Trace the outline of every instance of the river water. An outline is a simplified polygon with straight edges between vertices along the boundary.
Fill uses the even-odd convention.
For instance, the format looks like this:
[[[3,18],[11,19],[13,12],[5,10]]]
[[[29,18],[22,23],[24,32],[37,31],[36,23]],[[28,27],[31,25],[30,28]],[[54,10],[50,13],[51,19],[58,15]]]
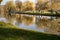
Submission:
[[[7,22],[5,23],[10,23],[17,27],[18,28],[22,29],[31,30],[39,32],[41,32],[49,34],[55,34],[59,35],[60,33],[59,34],[60,28],[60,18],[57,18],[57,20],[54,16],[52,20],[51,21],[51,17],[47,16],[37,16],[29,15],[17,14],[11,14],[11,16],[7,14],[4,14],[4,15],[0,17],[0,21]]]

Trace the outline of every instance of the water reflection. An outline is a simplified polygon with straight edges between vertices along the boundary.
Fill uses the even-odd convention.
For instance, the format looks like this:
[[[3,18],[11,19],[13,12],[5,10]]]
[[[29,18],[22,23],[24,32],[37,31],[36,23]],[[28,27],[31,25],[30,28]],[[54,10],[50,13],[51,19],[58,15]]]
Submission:
[[[22,16],[20,14],[16,14],[15,18],[16,16],[16,20],[18,24],[22,23]]]
[[[46,32],[50,34],[58,34],[58,31],[59,27],[58,22],[55,21],[57,20],[53,20],[49,22],[50,24],[49,23],[45,29],[45,33]]]
[[[30,15],[26,15],[16,14],[11,14],[11,16],[6,13],[2,19],[0,16],[0,22],[2,20],[6,22],[8,22],[16,26],[18,27],[16,28],[20,28],[28,30],[35,30],[35,31],[47,33],[52,34],[58,34],[58,31],[60,31],[59,26],[60,28],[60,18],[59,18],[55,20],[50,20],[46,17],[42,17],[44,18],[35,16]]]
[[[33,18],[35,17],[31,16],[33,17],[26,16],[22,16],[22,20],[26,26],[28,26],[33,23]]]

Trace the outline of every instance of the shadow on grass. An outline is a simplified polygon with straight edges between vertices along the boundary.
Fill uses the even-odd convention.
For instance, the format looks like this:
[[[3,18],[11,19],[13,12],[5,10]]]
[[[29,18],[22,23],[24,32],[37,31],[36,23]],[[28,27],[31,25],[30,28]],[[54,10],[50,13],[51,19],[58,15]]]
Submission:
[[[6,28],[0,28],[0,40],[60,40],[60,37],[56,35],[45,34],[37,32],[30,31],[19,29]]]

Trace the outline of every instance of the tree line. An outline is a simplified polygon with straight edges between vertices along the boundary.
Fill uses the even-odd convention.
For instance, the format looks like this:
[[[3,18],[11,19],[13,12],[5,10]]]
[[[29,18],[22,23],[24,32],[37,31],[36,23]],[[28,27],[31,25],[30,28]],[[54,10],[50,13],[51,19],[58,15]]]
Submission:
[[[52,0],[47,1],[37,0],[36,1],[35,5],[33,2],[31,2],[28,0],[24,2],[17,0],[15,2],[15,4],[13,1],[9,1],[4,5],[4,9],[5,13],[7,11],[12,11],[10,12],[17,11],[35,11],[48,10],[52,10],[50,9],[55,10],[60,10],[60,2],[56,0],[50,1]]]

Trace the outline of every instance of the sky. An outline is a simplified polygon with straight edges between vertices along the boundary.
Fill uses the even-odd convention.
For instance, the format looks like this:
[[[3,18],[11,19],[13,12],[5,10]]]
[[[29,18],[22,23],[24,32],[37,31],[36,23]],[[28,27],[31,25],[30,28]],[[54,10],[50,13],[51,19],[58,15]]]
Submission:
[[[6,5],[4,4],[8,1],[12,1],[10,0],[3,0],[1,4],[2,5]],[[35,0],[29,0],[34,3],[37,1]],[[22,0],[20,1],[25,2],[27,0]],[[12,0],[14,1],[16,0]]]

